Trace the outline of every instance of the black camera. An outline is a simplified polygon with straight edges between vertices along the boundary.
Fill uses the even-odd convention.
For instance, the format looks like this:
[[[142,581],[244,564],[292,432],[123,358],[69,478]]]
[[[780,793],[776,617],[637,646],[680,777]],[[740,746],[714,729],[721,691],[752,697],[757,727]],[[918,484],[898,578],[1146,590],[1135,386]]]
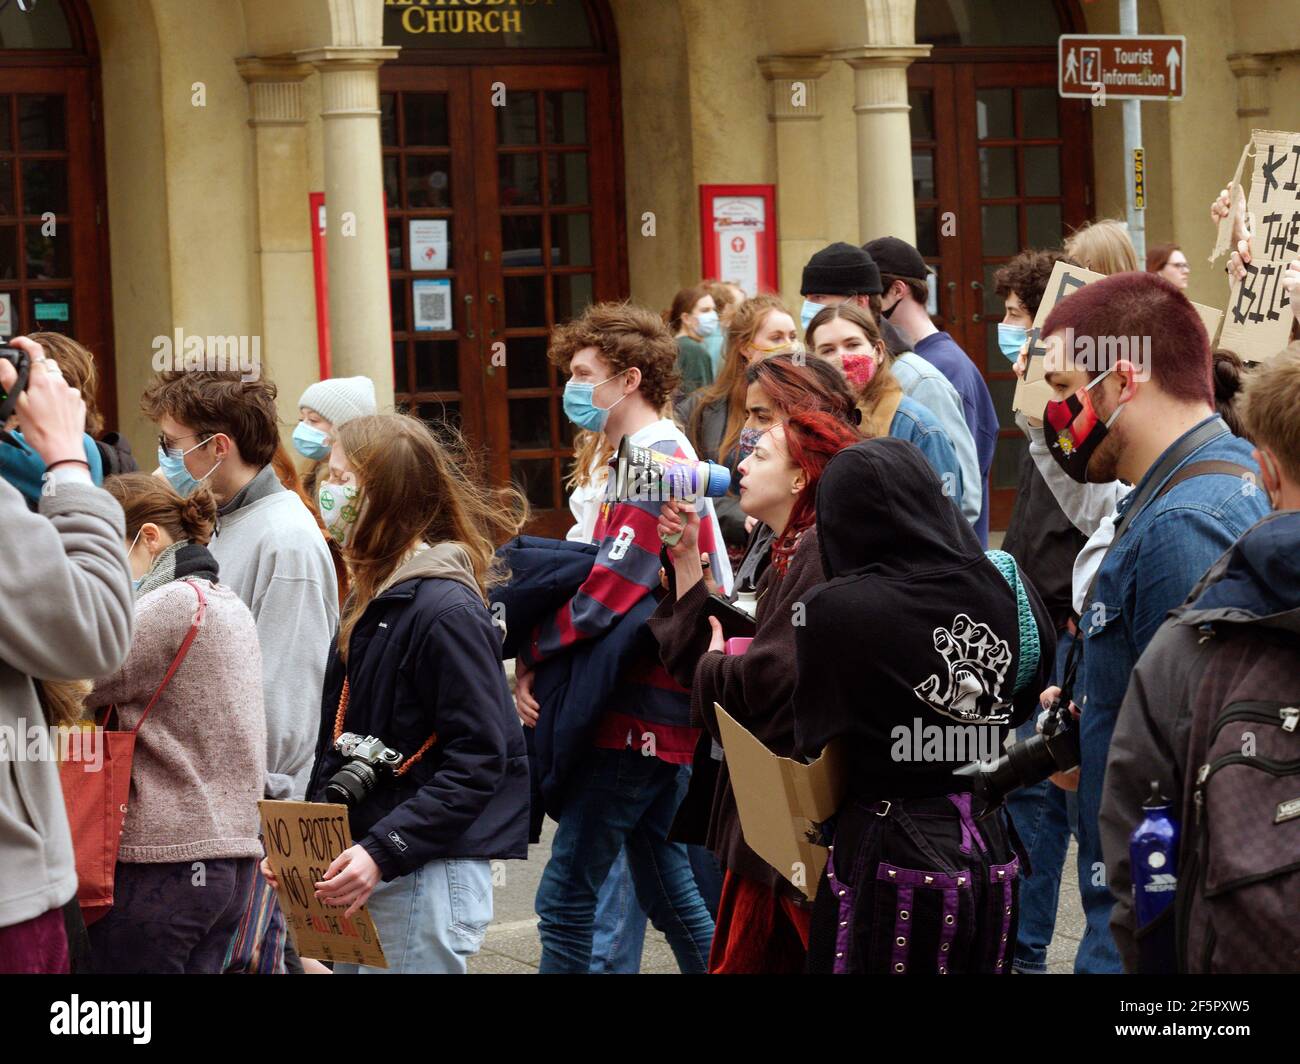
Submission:
[[[403,754],[388,747],[375,736],[363,737],[351,732],[341,734],[333,746],[346,758],[346,762],[324,787],[324,795],[327,801],[336,802],[352,807],[358,804],[369,794],[381,777],[391,777],[403,760]]]
[[[9,433],[4,427],[13,415],[18,399],[28,382],[31,368],[30,356],[24,350],[0,343],[0,360],[9,361],[14,367],[18,378],[8,390],[0,389],[0,440],[21,449],[21,445]]]
[[[1044,781],[1054,774],[1072,769],[1080,763],[1080,750],[1078,722],[1070,710],[1068,697],[1062,705],[1061,700],[1054,701],[1048,710],[1040,732],[1009,747],[1004,755],[992,764],[976,761],[955,770],[954,775],[970,781],[972,793],[983,801],[988,811],[999,806],[1012,791]]]

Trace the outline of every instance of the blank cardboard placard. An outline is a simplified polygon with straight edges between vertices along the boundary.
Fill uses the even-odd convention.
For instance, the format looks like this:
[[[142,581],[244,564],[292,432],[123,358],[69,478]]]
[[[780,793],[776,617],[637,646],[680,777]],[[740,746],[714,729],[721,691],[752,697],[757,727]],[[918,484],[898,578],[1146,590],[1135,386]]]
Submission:
[[[1213,264],[1219,256],[1232,249],[1232,232],[1233,212],[1237,207],[1238,199],[1242,194],[1240,184],[1246,161],[1250,154],[1251,144],[1247,143],[1243,148],[1240,158],[1231,181],[1228,187],[1230,206],[1232,208],[1226,216],[1219,221],[1216,237],[1216,242],[1208,261]]]
[[[1254,224],[1251,246],[1251,260],[1244,280],[1232,283],[1219,343],[1247,361],[1260,362],[1273,358],[1287,346],[1293,317],[1282,279],[1288,262],[1300,258],[1300,133],[1254,130],[1251,143],[1254,166],[1247,206]]]
[[[714,702],[721,740],[746,844],[809,898],[813,900],[828,851],[811,840],[815,837],[814,825],[830,818],[838,810],[843,794],[843,770],[838,748],[832,743],[812,765],[776,755]]]
[[[336,856],[352,845],[346,807],[340,804],[261,800],[259,805],[265,849],[278,883],[277,895],[297,951],[301,957],[361,964],[381,968],[388,968],[374,923],[364,906],[350,917],[344,917],[345,907],[325,906],[315,896],[315,886]]]

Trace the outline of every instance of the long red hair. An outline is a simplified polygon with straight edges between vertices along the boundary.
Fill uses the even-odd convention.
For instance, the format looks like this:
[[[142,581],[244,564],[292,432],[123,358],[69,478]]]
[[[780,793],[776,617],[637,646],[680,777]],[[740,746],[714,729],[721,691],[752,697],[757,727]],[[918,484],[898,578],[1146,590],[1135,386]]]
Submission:
[[[801,470],[806,480],[805,486],[797,497],[786,529],[773,544],[771,550],[772,564],[780,575],[784,575],[799,540],[804,532],[814,524],[817,486],[825,467],[837,452],[865,438],[858,430],[832,414],[822,411],[793,413],[784,423],[785,445],[790,463]]]

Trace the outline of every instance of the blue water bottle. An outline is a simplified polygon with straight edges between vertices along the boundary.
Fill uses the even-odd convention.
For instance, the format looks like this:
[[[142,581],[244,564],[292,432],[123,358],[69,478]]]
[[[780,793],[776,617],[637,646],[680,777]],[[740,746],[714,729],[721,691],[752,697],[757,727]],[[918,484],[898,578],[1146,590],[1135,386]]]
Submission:
[[[1177,885],[1178,822],[1171,817],[1169,803],[1161,796],[1158,782],[1152,781],[1150,797],[1143,805],[1144,818],[1130,836],[1130,854],[1137,928],[1139,934],[1173,903]]]

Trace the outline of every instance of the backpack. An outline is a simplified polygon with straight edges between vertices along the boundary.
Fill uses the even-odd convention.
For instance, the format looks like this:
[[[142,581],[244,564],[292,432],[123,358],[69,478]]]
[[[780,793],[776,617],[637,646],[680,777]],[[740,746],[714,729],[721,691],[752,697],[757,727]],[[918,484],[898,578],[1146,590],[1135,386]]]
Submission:
[[[1192,707],[1187,753],[1188,786],[1184,789],[1174,928],[1180,973],[1279,973],[1300,971],[1300,922],[1297,917],[1300,894],[1300,638],[1254,624],[1204,625],[1202,642],[1214,643]]]

